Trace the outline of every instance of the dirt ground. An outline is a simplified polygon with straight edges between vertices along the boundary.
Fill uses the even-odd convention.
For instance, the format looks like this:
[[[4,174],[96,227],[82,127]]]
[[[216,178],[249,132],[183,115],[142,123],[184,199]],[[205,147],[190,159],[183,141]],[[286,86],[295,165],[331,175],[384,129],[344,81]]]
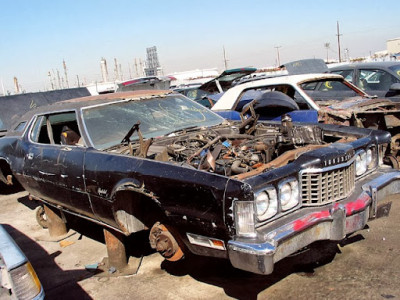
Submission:
[[[48,232],[40,227],[35,220],[35,203],[28,200],[25,192],[14,194],[0,196],[1,209],[0,214],[0,221],[16,241],[32,263],[44,287],[47,299],[237,299],[400,299],[400,196],[392,197],[393,204],[390,216],[375,220],[369,223],[368,227],[339,244],[335,243],[318,243],[309,251],[283,260],[276,265],[274,273],[268,276],[261,276],[234,269],[226,260],[190,256],[188,259],[175,263],[165,261],[149,247],[146,233],[134,236],[128,240],[130,247],[129,252],[133,259],[142,262],[136,275],[116,277],[96,275],[94,271],[88,271],[84,267],[101,262],[107,254],[101,227],[88,222],[70,223],[71,227],[79,231],[71,235],[61,243],[50,238]],[[3,289],[0,293],[0,299],[10,299]]]

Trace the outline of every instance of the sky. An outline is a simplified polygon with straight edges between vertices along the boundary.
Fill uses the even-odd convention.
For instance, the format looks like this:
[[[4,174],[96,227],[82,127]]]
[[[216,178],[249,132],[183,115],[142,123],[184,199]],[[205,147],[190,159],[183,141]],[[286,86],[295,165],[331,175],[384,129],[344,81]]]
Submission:
[[[350,57],[366,56],[377,51],[386,50],[386,40],[400,37],[399,0],[374,1],[366,0],[305,1],[231,0],[142,1],[136,0],[55,0],[0,0],[0,95],[4,90],[14,92],[14,77],[17,77],[23,91],[32,92],[51,88],[48,73],[64,75],[63,59],[67,65],[69,86],[76,86],[78,81],[87,83],[101,80],[100,60],[103,56],[107,61],[109,74],[113,75],[114,59],[121,65],[125,80],[129,78],[129,66],[134,77],[134,58],[146,60],[146,48],[156,46],[159,60],[165,74],[200,69],[216,68],[220,71],[224,70],[223,49],[226,55],[228,68],[251,66],[260,68],[277,65],[278,50],[281,63],[306,58],[338,58],[337,33],[337,21],[340,26],[342,56],[347,48]],[[329,43],[329,50],[325,48],[324,43]]]

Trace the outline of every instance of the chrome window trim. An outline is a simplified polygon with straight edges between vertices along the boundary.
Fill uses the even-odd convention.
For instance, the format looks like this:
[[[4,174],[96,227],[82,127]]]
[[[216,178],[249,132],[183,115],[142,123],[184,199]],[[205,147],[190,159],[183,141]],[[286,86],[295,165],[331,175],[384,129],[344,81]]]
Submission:
[[[62,147],[68,146],[69,147],[73,147],[86,148],[81,146],[75,145],[68,145],[40,143],[32,140],[31,138],[31,134],[35,124],[38,118],[47,115],[64,113],[73,112],[75,113],[77,125],[81,135],[81,137],[83,136],[81,126],[80,126],[78,110],[76,109],[64,109],[66,110],[62,110],[50,112],[46,112],[34,115],[31,119],[31,120],[28,127],[27,125],[26,131],[23,136],[26,136],[28,140],[31,144],[38,145],[46,145]]]

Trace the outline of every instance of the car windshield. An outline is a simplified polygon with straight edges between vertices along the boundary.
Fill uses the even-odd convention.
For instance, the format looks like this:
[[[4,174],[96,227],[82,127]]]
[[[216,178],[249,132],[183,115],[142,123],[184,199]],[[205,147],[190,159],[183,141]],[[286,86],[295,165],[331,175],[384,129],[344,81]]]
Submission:
[[[203,106],[192,101],[180,95],[173,95],[165,97],[160,97],[143,100],[126,100],[82,109],[83,120],[90,139],[94,147],[98,149],[105,149],[120,143],[135,123],[140,122],[139,128],[144,138],[153,138],[161,136],[190,127],[207,127],[216,125],[222,123],[224,119],[215,114]],[[131,140],[139,139],[137,133],[133,133]]]

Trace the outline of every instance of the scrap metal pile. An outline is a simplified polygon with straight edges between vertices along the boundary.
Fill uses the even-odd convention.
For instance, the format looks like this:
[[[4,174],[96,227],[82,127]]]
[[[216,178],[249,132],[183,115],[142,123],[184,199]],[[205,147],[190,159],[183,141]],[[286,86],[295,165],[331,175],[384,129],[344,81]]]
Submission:
[[[400,103],[388,100],[365,98],[359,99],[350,99],[343,101],[335,101],[335,100],[320,102],[319,120],[325,123],[352,126],[389,131],[392,135],[390,147],[386,156],[387,162],[395,168],[399,170],[400,152]]]

